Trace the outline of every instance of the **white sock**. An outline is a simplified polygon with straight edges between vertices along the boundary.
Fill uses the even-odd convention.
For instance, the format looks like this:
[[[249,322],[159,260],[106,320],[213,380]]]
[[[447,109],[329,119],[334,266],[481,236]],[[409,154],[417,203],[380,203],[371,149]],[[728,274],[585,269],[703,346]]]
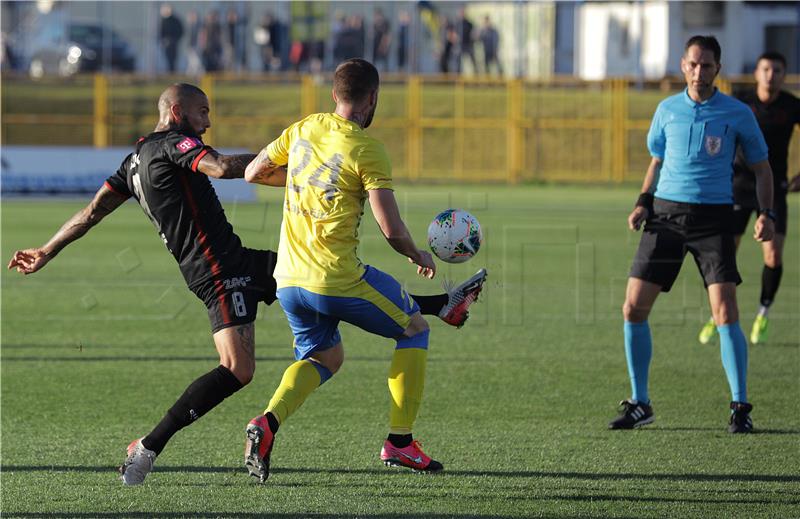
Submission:
[[[762,305],[759,308],[758,315],[761,316],[766,317],[768,313],[770,307]]]

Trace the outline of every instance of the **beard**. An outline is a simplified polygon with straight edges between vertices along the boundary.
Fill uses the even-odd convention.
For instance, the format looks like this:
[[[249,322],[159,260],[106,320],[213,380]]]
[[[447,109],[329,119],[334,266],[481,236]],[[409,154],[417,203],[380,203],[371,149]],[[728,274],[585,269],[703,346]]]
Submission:
[[[183,133],[187,133],[192,134],[199,136],[206,132],[204,128],[197,129],[193,128],[186,116],[182,116],[178,124],[178,130]]]
[[[366,119],[364,122],[363,128],[368,128],[373,120],[374,116],[377,107],[377,103],[376,105],[372,107],[372,108],[368,114]]]

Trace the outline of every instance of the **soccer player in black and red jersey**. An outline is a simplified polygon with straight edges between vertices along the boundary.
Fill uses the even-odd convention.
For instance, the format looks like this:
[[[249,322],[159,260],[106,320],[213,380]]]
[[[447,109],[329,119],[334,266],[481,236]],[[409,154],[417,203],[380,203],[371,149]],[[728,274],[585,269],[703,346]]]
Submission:
[[[44,246],[15,252],[7,267],[27,275],[39,271],[65,247],[82,236],[129,198],[136,199],[176,260],[189,288],[207,306],[214,341],[220,357],[220,365],[193,381],[149,434],[132,442],[128,448],[128,457],[120,469],[123,483],[129,485],[142,483],[153,466],[153,462],[176,432],[192,423],[252,380],[255,367],[254,323],[259,300],[271,305],[276,298],[276,285],[273,276],[276,253],[245,248],[229,223],[209,178],[242,178],[247,164],[255,158],[255,154],[223,155],[202,142],[201,136],[210,125],[208,99],[201,89],[189,84],[175,84],[165,89],[158,101],[159,121],[154,132],[138,140],[135,151],[127,156],[116,173],[107,179],[90,204],[69,219]],[[468,308],[480,291],[485,277],[473,278],[444,294],[414,297],[426,313],[438,314],[447,323],[458,327],[466,320]],[[277,168],[265,182],[269,185],[285,186],[286,168]]]
[[[764,262],[761,279],[760,307],[751,329],[750,340],[753,345],[767,342],[768,326],[768,311],[776,296],[782,275],[783,253],[788,221],[787,192],[800,191],[800,174],[788,180],[788,150],[795,125],[800,125],[800,99],[782,89],[786,74],[786,61],[783,55],[776,52],[766,52],[759,57],[754,74],[757,88],[747,90],[737,97],[749,106],[755,115],[769,149],[769,162],[773,172],[775,221],[775,234],[772,240],[761,242]],[[747,227],[751,215],[759,211],[755,186],[755,177],[740,151],[737,155],[734,165],[733,189],[734,197],[734,223],[737,248]],[[709,342],[717,330],[713,323],[700,330],[699,341],[704,344]]]

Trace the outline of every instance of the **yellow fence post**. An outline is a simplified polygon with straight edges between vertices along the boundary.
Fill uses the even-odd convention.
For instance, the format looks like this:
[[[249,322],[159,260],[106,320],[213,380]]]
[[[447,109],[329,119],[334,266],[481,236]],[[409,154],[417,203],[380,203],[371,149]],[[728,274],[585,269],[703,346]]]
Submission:
[[[109,146],[109,122],[108,118],[109,114],[108,103],[108,78],[103,74],[98,73],[94,75],[94,102],[93,125],[93,143],[95,148],[105,148]]]
[[[612,122],[611,129],[612,127],[611,140],[612,144],[611,151],[612,155],[611,160],[611,180],[617,183],[621,183],[625,178],[627,167],[627,116],[628,112],[627,101],[627,80],[624,78],[616,78],[611,81],[612,94],[611,113]]]
[[[459,179],[463,179],[464,173],[464,158],[465,136],[465,86],[463,78],[458,78],[454,84],[455,93],[454,91],[455,112],[454,129],[455,135],[453,165],[455,178]]]
[[[522,81],[518,79],[513,79],[508,82],[507,87],[507,132],[508,182],[512,184],[519,184],[523,167],[522,130],[520,122],[522,117],[523,107],[523,88]]]
[[[317,94],[316,85],[314,79],[311,75],[303,75],[301,82],[301,110],[302,112],[301,117],[305,117],[317,112]]]
[[[407,84],[407,119],[408,117],[406,146],[408,175],[410,179],[415,180],[419,178],[421,166],[421,143],[422,139],[421,120],[421,82],[419,76],[409,76]]]
[[[201,88],[205,93],[209,101],[209,109],[213,118],[215,113],[215,94],[214,90],[215,84],[215,79],[213,74],[204,74],[201,79]],[[204,134],[203,139],[204,143],[208,145],[213,145],[213,126],[212,128],[208,128]]]

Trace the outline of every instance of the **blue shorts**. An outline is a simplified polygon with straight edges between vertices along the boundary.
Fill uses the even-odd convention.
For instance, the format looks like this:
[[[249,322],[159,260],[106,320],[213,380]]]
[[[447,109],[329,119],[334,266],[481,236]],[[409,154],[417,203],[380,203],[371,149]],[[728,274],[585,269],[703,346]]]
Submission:
[[[312,356],[314,352],[327,350],[342,341],[337,325],[342,321],[353,324],[371,333],[390,338],[399,337],[410,323],[410,316],[420,311],[418,305],[392,276],[370,266],[366,266],[366,270],[360,281],[354,286],[343,290],[325,288],[325,296],[300,287],[286,287],[278,289],[277,297],[287,317],[294,336],[295,359],[300,360]]]

